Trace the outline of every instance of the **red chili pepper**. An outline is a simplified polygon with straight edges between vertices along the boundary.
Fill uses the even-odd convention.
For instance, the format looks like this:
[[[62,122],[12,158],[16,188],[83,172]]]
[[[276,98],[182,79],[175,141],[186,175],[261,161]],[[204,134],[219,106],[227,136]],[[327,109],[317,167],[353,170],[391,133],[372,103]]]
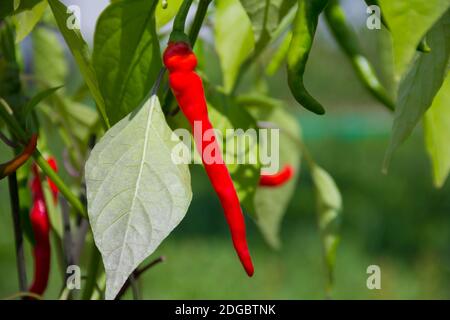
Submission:
[[[253,275],[254,269],[248,247],[246,237],[246,231],[244,218],[237,194],[228,170],[223,161],[221,154],[215,155],[216,162],[206,161],[204,149],[208,146],[215,150],[219,150],[218,144],[214,135],[210,141],[204,138],[205,132],[213,129],[210,121],[208,115],[207,107],[202,80],[195,71],[197,60],[195,55],[192,51],[190,45],[184,42],[170,42],[164,53],[164,63],[169,72],[169,83],[180,108],[189,122],[192,128],[194,128],[194,122],[201,123],[202,132],[201,136],[194,135],[197,148],[202,156],[202,160],[206,171],[214,189],[218,196],[224,211],[227,222],[229,226],[234,246],[241,262],[249,276]]]
[[[282,170],[281,170],[277,173],[273,175],[266,175],[262,174],[260,177],[259,185],[262,186],[275,187],[280,186],[287,182],[292,178],[294,174],[294,170],[292,166],[290,165],[285,165]]]
[[[0,179],[4,178],[14,172],[24,164],[32,155],[36,148],[38,136],[37,134],[33,134],[30,139],[28,143],[22,152],[13,159],[5,163],[0,164]]]
[[[52,192],[54,202],[56,205],[58,198],[59,190],[58,188],[52,180],[48,177],[47,176],[47,181]],[[47,161],[51,167],[55,172],[58,172],[58,168],[56,160],[53,156],[49,156],[47,159]]]
[[[33,204],[30,215],[30,218],[35,240],[35,245],[33,249],[34,261],[34,279],[29,291],[42,296],[47,286],[50,268],[50,242],[49,238],[50,228],[50,223],[41,182],[37,166],[34,163],[32,169],[34,176],[31,185]]]

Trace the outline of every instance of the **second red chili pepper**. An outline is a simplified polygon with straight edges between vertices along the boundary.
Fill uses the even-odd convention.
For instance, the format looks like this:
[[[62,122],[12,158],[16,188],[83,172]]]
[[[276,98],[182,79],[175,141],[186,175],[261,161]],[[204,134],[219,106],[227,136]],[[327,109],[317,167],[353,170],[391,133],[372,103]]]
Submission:
[[[280,171],[273,175],[268,175],[262,174],[260,177],[259,185],[262,186],[271,187],[275,187],[280,186],[284,184],[290,180],[293,176],[294,174],[294,170],[292,166],[290,165],[285,165]]]
[[[42,296],[47,286],[50,268],[50,241],[49,237],[50,229],[50,224],[42,186],[37,166],[34,163],[32,169],[34,176],[31,185],[33,204],[30,215],[31,223],[35,240],[35,245],[33,249],[34,263],[34,279],[29,291]]]
[[[216,162],[210,163],[209,159],[205,159],[205,147],[211,148],[217,151],[219,149],[215,135],[209,140],[205,140],[205,132],[214,129],[209,119],[202,81],[195,71],[197,63],[196,57],[192,51],[190,45],[184,42],[170,42],[166,50],[165,49],[163,60],[169,72],[169,83],[180,108],[193,128],[195,123],[201,124],[201,136],[194,135],[195,142],[201,155],[205,169],[214,189],[218,196],[224,211],[226,219],[230,229],[233,242],[236,251],[244,268],[249,276],[253,275],[254,269],[248,247],[246,237],[246,230],[244,217],[234,185],[228,170],[223,161],[221,154],[215,155]]]

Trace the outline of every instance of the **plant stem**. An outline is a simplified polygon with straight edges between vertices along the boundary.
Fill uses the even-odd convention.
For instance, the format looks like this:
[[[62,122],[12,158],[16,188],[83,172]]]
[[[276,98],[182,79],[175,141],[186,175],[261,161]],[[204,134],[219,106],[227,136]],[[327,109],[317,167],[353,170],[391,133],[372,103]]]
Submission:
[[[39,150],[36,150],[33,155],[36,162],[42,170],[46,176],[50,178],[58,188],[63,195],[66,199],[83,217],[87,218],[87,213],[86,209],[77,197],[71,192],[70,188],[66,185],[55,171],[51,167],[43,157]]]
[[[87,217],[87,213],[86,209],[76,196],[72,193],[70,189],[63,181],[59,176],[50,166],[39,151],[37,148],[33,154],[33,156],[36,162],[42,170],[46,176],[50,178],[55,184],[59,188],[60,192],[64,195],[67,200],[83,217]],[[0,102],[4,107],[0,106],[0,117],[4,119],[5,122],[9,127],[11,131],[16,137],[20,141],[24,143],[28,140],[28,136],[24,129],[20,125],[12,113],[10,108],[6,102],[0,98]]]
[[[176,15],[174,20],[172,32],[184,32],[185,24],[187,16],[193,0],[184,0],[179,9],[177,14]]]
[[[11,209],[14,227],[15,241],[16,254],[16,258],[19,281],[19,290],[23,292],[27,291],[27,284],[25,262],[23,246],[23,239],[21,223],[20,218],[20,212],[19,197],[17,179],[16,172],[15,172],[8,176]]]
[[[207,12],[209,5],[210,4],[212,0],[200,0],[195,17],[190,30],[189,32],[189,36],[190,42],[192,46],[193,47],[197,39],[200,30]]]
[[[0,131],[0,140],[4,142],[7,145],[12,148],[16,148],[19,146],[16,143],[10,140],[9,139],[9,138]]]
[[[145,266],[141,268],[138,268],[135,270],[133,272],[127,280],[117,295],[115,299],[116,300],[120,300],[122,296],[123,296],[130,285],[132,285],[132,280],[137,281],[142,274],[151,268],[160,263],[165,261],[166,260],[165,256],[162,256],[152,261]]]
[[[142,299],[139,286],[138,281],[134,275],[132,273],[129,278],[132,290],[133,296],[133,300],[142,300]]]
[[[89,300],[91,297],[97,281],[97,275],[100,265],[100,254],[94,242],[92,242],[92,244],[89,264],[87,277],[86,281],[85,288],[82,295],[82,300]]]

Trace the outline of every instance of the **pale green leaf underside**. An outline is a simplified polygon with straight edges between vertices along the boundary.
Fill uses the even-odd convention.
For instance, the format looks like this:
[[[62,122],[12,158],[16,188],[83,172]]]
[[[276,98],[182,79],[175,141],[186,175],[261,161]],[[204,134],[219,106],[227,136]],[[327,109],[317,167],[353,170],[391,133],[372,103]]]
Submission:
[[[223,75],[223,84],[225,92],[229,93],[233,88],[241,67],[243,63],[253,50],[255,43],[251,24],[248,17],[239,1],[240,0],[215,0],[216,10],[216,20],[214,25],[215,41],[216,50],[219,56]]]
[[[426,111],[431,105],[436,94],[442,85],[447,71],[446,70],[450,55],[450,11],[448,11],[433,27],[427,35],[427,40],[431,48],[431,52],[426,54],[419,54],[414,63],[400,83],[398,97],[397,106],[395,113],[391,139],[390,144],[387,150],[383,170],[387,171],[389,164],[394,152],[409,136]]]
[[[447,75],[445,82],[436,96],[431,107],[426,113],[424,119],[424,129],[425,141],[428,153],[432,162],[433,170],[434,183],[437,188],[442,187],[448,177],[450,170],[450,75]]]
[[[380,0],[382,12],[388,23],[392,35],[393,41],[395,67],[397,78],[402,75],[413,58],[416,51],[417,46],[422,38],[425,34],[450,6],[450,0]]]
[[[172,138],[172,132],[166,123],[157,97],[153,96],[137,111],[127,116],[110,129],[94,148],[86,165],[86,178],[89,219],[93,231],[95,242],[102,255],[107,277],[106,286],[106,299],[113,299],[117,294],[133,270],[147,257],[152,253],[185,216],[192,197],[188,165],[175,165],[171,158],[172,148],[180,141]]]

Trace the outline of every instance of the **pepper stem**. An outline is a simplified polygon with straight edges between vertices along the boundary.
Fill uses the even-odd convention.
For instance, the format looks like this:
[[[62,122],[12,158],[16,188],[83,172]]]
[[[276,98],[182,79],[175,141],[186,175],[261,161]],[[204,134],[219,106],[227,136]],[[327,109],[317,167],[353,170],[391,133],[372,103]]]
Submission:
[[[183,42],[190,43],[189,38],[184,31],[186,19],[193,0],[184,0],[178,11],[177,15],[176,15],[174,20],[173,27],[169,40],[169,42]]]

